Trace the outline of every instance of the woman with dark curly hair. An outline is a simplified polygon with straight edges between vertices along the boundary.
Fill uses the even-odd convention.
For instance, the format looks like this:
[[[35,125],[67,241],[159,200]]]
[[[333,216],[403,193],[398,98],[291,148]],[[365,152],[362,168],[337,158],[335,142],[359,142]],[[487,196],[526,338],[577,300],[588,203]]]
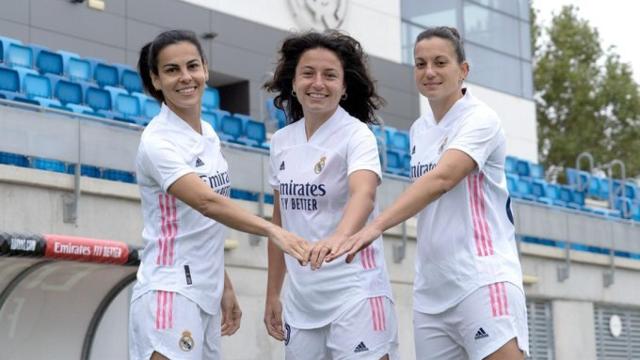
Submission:
[[[273,78],[265,84],[265,89],[277,93],[275,105],[286,112],[289,124],[274,134],[271,140],[270,164],[271,168],[270,182],[274,189],[273,222],[311,242],[310,267],[302,267],[294,257],[285,254],[270,241],[268,248],[269,261],[267,297],[264,322],[270,335],[285,342],[286,359],[344,359],[356,355],[360,359],[395,359],[397,355],[397,325],[380,237],[350,265],[343,261],[320,267],[325,257],[364,225],[376,212],[375,190],[382,179],[376,140],[367,125],[375,121],[374,111],[383,103],[369,74],[361,45],[355,39],[335,31],[322,33],[312,32],[293,35],[285,40],[280,50],[280,57]],[[284,298],[284,328],[282,324],[282,306],[279,299],[286,271],[288,275]]]

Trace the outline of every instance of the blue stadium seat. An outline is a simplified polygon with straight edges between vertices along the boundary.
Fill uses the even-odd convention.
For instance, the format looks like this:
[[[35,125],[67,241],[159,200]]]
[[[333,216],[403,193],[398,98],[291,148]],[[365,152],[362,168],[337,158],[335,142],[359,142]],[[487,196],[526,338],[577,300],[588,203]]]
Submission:
[[[11,43],[8,48],[5,52],[5,62],[14,67],[33,68],[33,52],[31,48],[25,45],[15,43]]]
[[[371,129],[375,136],[377,140],[379,145],[383,145],[385,149],[386,149],[388,141],[387,134],[385,130],[384,132],[382,127],[378,125],[373,125],[372,124]]]
[[[115,101],[115,105],[113,110],[116,112],[114,119],[131,123],[135,123],[139,125],[146,125],[147,120],[141,117],[140,104],[139,100],[135,97],[130,95],[122,94],[118,94]]]
[[[202,97],[202,108],[205,110],[209,110],[216,109],[220,108],[220,98],[219,91],[215,88],[210,87],[206,87]]]
[[[530,174],[531,178],[536,179],[543,179],[545,174],[543,165],[539,164],[535,164],[531,163],[530,166]]]
[[[276,130],[286,126],[286,115],[284,111],[276,107],[272,99],[266,99],[265,104],[267,109],[268,117],[268,121],[274,123],[276,126]]]
[[[640,202],[637,202],[632,204],[633,205],[632,207],[631,218],[636,221],[640,221]]]
[[[86,60],[82,59],[78,57],[70,57],[66,65],[66,74],[70,79],[75,81],[90,82],[92,78],[91,75],[91,67],[90,63]]]
[[[93,109],[94,112],[98,113],[105,112],[109,113],[112,109],[112,105],[111,96],[110,92],[93,86],[89,86],[84,89],[85,95],[85,104]]]
[[[48,74],[63,75],[64,73],[63,61],[62,56],[58,53],[47,50],[42,50],[37,53],[36,58],[36,69],[42,74]]]
[[[82,88],[80,84],[76,83],[66,80],[58,80],[53,87],[53,93],[54,97],[60,101],[63,105],[72,104],[83,104],[83,97]]]
[[[38,157],[32,159],[32,167],[38,169],[57,172],[64,173],[66,172],[66,166],[64,162],[56,160],[44,158],[36,158]]]
[[[141,110],[142,116],[148,119],[147,123],[157,115],[159,114],[161,110],[161,106],[159,102],[156,100],[152,98],[147,98],[141,105]]]
[[[385,171],[393,174],[400,175],[403,173],[403,167],[402,154],[394,150],[388,149],[386,152],[386,167]]]
[[[407,131],[396,130],[391,134],[388,145],[391,149],[405,153],[409,153],[409,135]]]
[[[517,168],[518,158],[511,156],[507,156],[505,162],[505,171],[506,173],[517,174]]]
[[[536,199],[532,192],[532,181],[526,178],[519,177],[516,182],[516,189],[515,193],[512,193],[512,196],[523,199],[531,201],[535,201]]]
[[[507,173],[506,176],[507,183],[507,187],[509,192],[513,197],[515,192],[517,192],[517,183],[518,177],[516,174],[512,173]]]
[[[109,86],[118,87],[120,83],[118,76],[118,69],[114,66],[104,63],[96,63],[93,72],[93,78],[96,83],[101,87]]]
[[[219,135],[221,130],[220,126],[221,120],[224,116],[229,116],[230,114],[229,112],[224,110],[218,109],[213,109],[202,113],[202,119],[210,124]]]
[[[625,196],[631,200],[633,201],[638,200],[640,200],[638,196],[638,186],[632,181],[626,181],[625,184]]]
[[[632,217],[633,215],[632,210],[633,212],[633,203],[630,199],[621,197],[617,197],[614,204],[614,209],[620,211],[620,216],[623,218],[628,219]]]
[[[18,154],[11,153],[5,152],[0,152],[0,164],[5,164],[23,167],[29,167],[29,160],[26,156]]]
[[[531,165],[529,161],[522,159],[518,159],[516,163],[516,173],[521,177],[530,177],[531,175]]]
[[[120,83],[125,89],[131,93],[136,92],[144,92],[143,87],[141,79],[138,73],[131,69],[123,69],[120,78]]]
[[[23,91],[26,96],[31,99],[39,100],[41,98],[48,99],[52,99],[52,93],[51,82],[47,77],[40,75],[31,74],[27,74],[24,78],[23,87]]]
[[[12,69],[0,67],[0,93],[4,94],[6,98],[13,99],[14,96],[20,94],[20,80],[18,72]]]
[[[80,169],[81,173],[81,176],[86,176],[94,178],[101,178],[101,172],[99,168],[95,166],[88,165],[82,164]],[[75,168],[76,164],[70,164],[67,168],[67,173],[71,174],[75,174]]]
[[[0,36],[0,63],[4,63],[8,49],[11,43],[12,44],[21,44],[23,43],[19,40],[2,36]]]
[[[220,121],[220,130],[221,130],[218,134],[221,140],[234,143],[242,144],[238,139],[242,136],[243,128],[242,119],[238,117],[230,115],[224,115]]]
[[[264,123],[249,119],[244,124],[244,136],[241,138],[244,143],[254,147],[265,149],[269,149],[269,145],[266,140],[266,128]]]
[[[110,92],[112,101],[112,107],[115,108],[116,99],[119,94],[128,95],[128,92],[124,89],[119,87],[109,86],[104,86],[103,89]]]
[[[403,172],[402,174],[408,177],[410,177],[411,167],[411,157],[408,153],[404,153],[402,157]]]
[[[553,205],[553,199],[547,196],[546,192],[548,183],[542,179],[533,179],[531,188],[532,194],[537,202],[542,203],[549,205]]]
[[[567,179],[567,183],[576,190],[581,191],[590,191],[591,181],[591,175],[587,171],[579,170],[572,168],[568,168],[564,171]],[[594,187],[598,185],[596,184]],[[580,184],[577,183],[580,182]]]
[[[110,180],[123,182],[128,183],[135,183],[135,176],[130,172],[120,170],[110,169],[106,169],[102,171],[102,178]]]

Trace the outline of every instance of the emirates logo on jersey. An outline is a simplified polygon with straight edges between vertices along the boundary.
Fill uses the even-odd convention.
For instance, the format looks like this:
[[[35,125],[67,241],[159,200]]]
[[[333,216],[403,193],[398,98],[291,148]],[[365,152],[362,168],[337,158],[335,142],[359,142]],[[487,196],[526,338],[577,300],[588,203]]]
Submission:
[[[441,154],[443,151],[447,143],[448,137],[445,136],[438,150],[438,154]]]
[[[325,166],[326,156],[322,156],[319,161],[315,164],[314,168],[314,172],[317,174],[320,174],[324,168]]]

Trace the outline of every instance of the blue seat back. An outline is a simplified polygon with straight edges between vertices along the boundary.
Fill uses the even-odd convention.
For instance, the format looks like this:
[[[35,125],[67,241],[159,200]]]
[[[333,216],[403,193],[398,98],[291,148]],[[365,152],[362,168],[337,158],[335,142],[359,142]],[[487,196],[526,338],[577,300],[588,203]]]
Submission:
[[[391,172],[397,173],[401,172],[403,167],[401,155],[396,151],[390,149],[386,151],[386,158],[387,162],[386,165],[386,169]]]
[[[626,181],[628,182],[625,182],[625,196],[630,199],[634,200],[638,199],[638,188],[636,184],[630,181]]]
[[[215,88],[210,87],[206,87],[202,97],[202,106],[206,109],[216,109],[220,107],[220,98],[219,91]]]
[[[91,68],[90,63],[86,60],[74,57],[70,57],[68,61],[67,68],[67,73],[69,78],[73,80],[90,81],[91,77]]]
[[[508,173],[517,174],[517,165],[518,159],[515,157],[511,156],[507,156],[505,160],[505,171]]]
[[[51,74],[62,75],[64,71],[63,66],[63,60],[61,55],[57,53],[47,50],[41,50],[38,54],[36,60],[36,68],[43,74]]]
[[[528,196],[532,196],[532,184],[530,180],[519,178],[516,182],[516,188],[518,193],[522,195]]]
[[[20,92],[20,81],[18,72],[12,69],[4,68],[0,68],[0,90],[5,91],[16,92]]]
[[[264,123],[252,120],[248,120],[245,125],[245,133],[246,137],[257,142],[261,145],[266,139],[266,129]]]
[[[32,158],[32,166],[33,168],[64,173],[66,170],[66,166],[64,162],[56,160],[43,158]]]
[[[18,166],[23,167],[29,167],[29,160],[26,156],[18,154],[4,152],[0,152],[0,164],[5,164]]]
[[[243,129],[242,124],[242,120],[236,116],[226,115],[221,118],[220,128],[223,133],[230,136],[235,139],[236,139],[242,135],[242,131]]]
[[[56,84],[54,90],[54,97],[61,101],[62,104],[72,103],[73,104],[83,104],[82,87],[78,84],[70,81],[64,80],[59,80]]]
[[[531,176],[530,165],[529,161],[521,159],[519,159],[516,164],[516,171],[519,176],[524,177],[529,177]]]
[[[573,190],[572,193],[572,201],[574,204],[578,204],[580,207],[584,206],[585,202],[585,196],[584,192]]]
[[[122,70],[121,83],[124,88],[131,93],[134,92],[143,92],[143,88],[141,78],[137,72],[129,69]]]
[[[40,97],[47,98],[52,98],[52,92],[50,80],[46,77],[39,75],[31,74],[27,74],[24,79],[23,89],[28,98]]]
[[[150,98],[148,98],[143,102],[142,111],[142,115],[145,117],[150,119],[154,117],[160,113],[161,107],[158,101],[154,99]]]
[[[559,189],[559,199],[567,203],[573,202],[573,194],[572,189],[566,186],[560,186]]]
[[[409,134],[404,131],[396,130],[391,136],[389,145],[393,149],[407,153],[409,150]]]
[[[544,180],[538,179],[534,179],[532,182],[531,190],[533,195],[537,198],[547,197],[546,196],[546,183]]]
[[[539,164],[530,164],[530,176],[535,179],[543,179],[545,174],[543,165]]]
[[[102,178],[110,180],[119,181],[129,183],[135,183],[135,178],[133,174],[129,172],[120,170],[108,169],[106,169],[102,171]]]
[[[546,184],[545,189],[545,196],[553,200],[559,200],[560,198],[560,190],[558,185],[556,184]]]
[[[623,218],[629,218],[632,216],[633,204],[631,200],[627,198],[618,197],[615,201],[614,206],[615,209],[620,211]]]
[[[115,106],[115,110],[120,112],[128,116],[140,116],[140,104],[137,98],[133,96],[129,95],[122,94],[118,94],[116,98]]]
[[[202,120],[203,120],[211,125],[214,129],[215,130],[219,130],[219,122],[218,115],[215,113],[207,111],[202,111],[201,116]]]
[[[506,175],[507,185],[508,189],[511,194],[517,192],[517,182],[518,178],[516,174],[511,173],[507,173]]]
[[[94,79],[100,87],[109,86],[119,86],[118,71],[116,67],[114,66],[102,63],[97,63],[94,70]]]
[[[97,111],[100,110],[111,110],[112,108],[111,94],[108,91],[91,86],[86,88],[85,93],[85,104]]]
[[[19,44],[13,43],[9,45],[9,46],[6,52],[6,62],[13,66],[17,66],[29,68],[33,68],[33,52],[31,48],[27,46]]]

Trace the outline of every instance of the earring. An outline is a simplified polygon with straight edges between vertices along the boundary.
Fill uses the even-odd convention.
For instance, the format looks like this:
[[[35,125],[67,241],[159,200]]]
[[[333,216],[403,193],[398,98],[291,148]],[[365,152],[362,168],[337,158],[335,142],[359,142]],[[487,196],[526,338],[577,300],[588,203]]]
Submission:
[[[292,89],[291,91],[291,95],[294,97],[297,97],[297,95],[295,91],[295,90]]]
[[[341,97],[341,101],[345,101],[348,97],[348,95],[345,91]]]

